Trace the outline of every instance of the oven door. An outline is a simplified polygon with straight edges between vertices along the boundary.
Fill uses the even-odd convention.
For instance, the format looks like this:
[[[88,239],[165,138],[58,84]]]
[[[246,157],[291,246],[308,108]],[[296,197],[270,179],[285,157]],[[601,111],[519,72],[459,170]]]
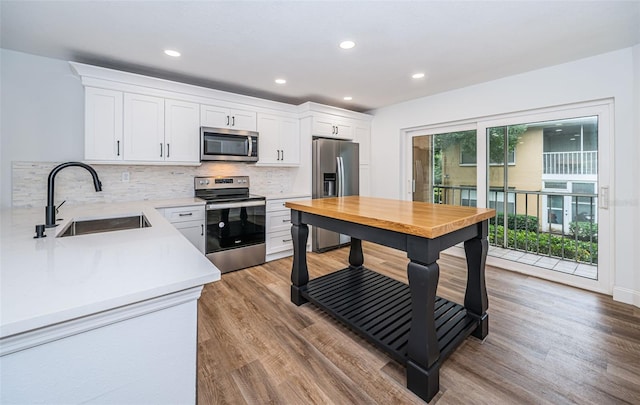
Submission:
[[[250,201],[219,203],[213,203],[207,204],[207,227],[206,250],[207,254],[259,244],[265,244],[265,238],[266,206],[265,200],[259,200],[257,201]]]

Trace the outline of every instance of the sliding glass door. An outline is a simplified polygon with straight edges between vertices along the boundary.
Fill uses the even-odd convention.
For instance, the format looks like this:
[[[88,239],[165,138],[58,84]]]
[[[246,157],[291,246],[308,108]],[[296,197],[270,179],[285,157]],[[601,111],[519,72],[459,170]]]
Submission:
[[[553,108],[510,115],[494,119],[480,119],[472,123],[416,129],[407,132],[406,154],[410,163],[406,175],[410,180],[406,195],[408,199],[434,203],[495,208],[498,215],[490,221],[490,256],[514,262],[514,269],[557,281],[597,291],[611,293],[610,258],[610,210],[607,199],[610,182],[610,102],[594,102],[575,106]]]

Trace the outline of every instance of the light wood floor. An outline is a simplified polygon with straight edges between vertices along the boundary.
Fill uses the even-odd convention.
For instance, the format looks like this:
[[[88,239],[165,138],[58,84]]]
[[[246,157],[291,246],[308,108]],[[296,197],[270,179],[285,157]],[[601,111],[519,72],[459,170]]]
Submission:
[[[309,303],[297,308],[289,299],[291,258],[287,258],[221,276],[223,280],[205,286],[199,305],[198,404],[411,404],[424,402],[405,388],[404,369],[386,355]],[[489,334],[484,343],[471,337],[445,361],[440,371],[440,391],[430,404],[640,404],[640,308],[614,302],[609,297],[502,270],[487,267],[487,285],[489,296]],[[406,258],[405,253],[364,242],[365,267],[406,282]],[[466,279],[465,262],[459,259],[444,256],[440,261],[438,295],[462,304]],[[321,254],[308,254],[308,262],[312,278],[347,266],[348,248]]]

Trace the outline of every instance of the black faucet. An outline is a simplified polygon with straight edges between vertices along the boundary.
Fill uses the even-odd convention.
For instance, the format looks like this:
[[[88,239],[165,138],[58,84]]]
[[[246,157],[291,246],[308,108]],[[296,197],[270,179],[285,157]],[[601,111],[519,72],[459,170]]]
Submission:
[[[49,228],[57,226],[56,221],[56,209],[54,201],[54,182],[56,174],[61,170],[67,167],[74,166],[81,167],[89,171],[93,178],[94,185],[96,192],[102,191],[102,185],[95,170],[90,166],[86,164],[78,162],[67,162],[59,165],[52,169],[48,177],[47,204],[45,211],[45,217],[46,219],[45,224],[46,228]]]

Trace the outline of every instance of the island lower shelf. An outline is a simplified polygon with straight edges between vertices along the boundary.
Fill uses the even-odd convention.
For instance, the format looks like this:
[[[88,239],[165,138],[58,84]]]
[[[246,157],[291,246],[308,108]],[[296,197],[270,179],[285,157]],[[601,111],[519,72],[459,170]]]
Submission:
[[[301,291],[302,296],[334,317],[375,345],[381,348],[397,361],[406,366],[407,348],[412,316],[410,291],[408,285],[368,269],[362,268],[346,268],[309,281]],[[441,362],[459,346],[479,325],[479,321],[468,314],[463,306],[440,297],[436,296],[434,316]]]

